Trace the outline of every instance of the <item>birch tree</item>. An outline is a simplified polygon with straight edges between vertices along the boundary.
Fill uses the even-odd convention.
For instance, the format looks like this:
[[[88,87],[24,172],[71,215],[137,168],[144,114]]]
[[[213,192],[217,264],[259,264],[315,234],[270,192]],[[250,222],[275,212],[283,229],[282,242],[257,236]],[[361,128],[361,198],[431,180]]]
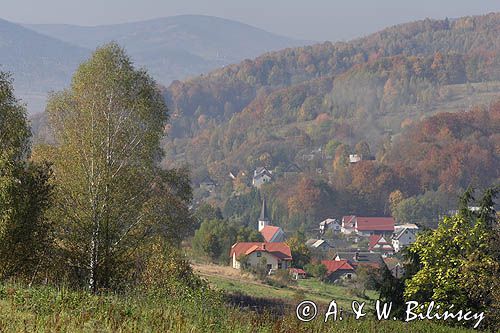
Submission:
[[[158,168],[161,157],[160,143],[167,118],[167,107],[154,81],[145,71],[135,69],[123,49],[113,43],[97,49],[91,58],[80,66],[74,76],[70,88],[52,95],[47,106],[49,121],[57,143],[56,147],[46,147],[45,152],[53,162],[57,194],[53,217],[57,224],[58,245],[62,252],[73,278],[87,285],[90,291],[95,292],[100,288],[108,288],[120,284],[133,266],[133,259],[141,245],[156,231],[168,229],[171,237],[174,227],[166,228],[175,216],[183,216],[176,221],[179,236],[190,221],[186,206],[190,199],[190,189],[183,188],[188,180],[183,181],[179,176]],[[178,200],[174,203],[157,198],[165,187]],[[187,191],[187,195],[183,197],[178,194]]]

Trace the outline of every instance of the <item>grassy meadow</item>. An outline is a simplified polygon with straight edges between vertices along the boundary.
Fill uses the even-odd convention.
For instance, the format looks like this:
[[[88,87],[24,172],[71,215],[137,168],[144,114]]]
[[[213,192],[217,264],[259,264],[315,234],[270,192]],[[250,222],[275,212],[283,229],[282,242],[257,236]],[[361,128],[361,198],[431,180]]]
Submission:
[[[243,294],[258,298],[274,299],[278,299],[286,303],[293,305],[305,299],[313,301],[319,304],[329,304],[333,299],[343,308],[348,308],[353,300],[370,303],[377,299],[378,293],[370,290],[366,292],[364,297],[354,294],[346,287],[321,282],[314,278],[310,278],[298,281],[285,287],[279,287],[270,285],[259,281],[253,277],[247,274],[243,274],[228,267],[213,265],[206,265],[198,264],[194,266],[196,272],[210,283],[210,285],[216,289],[230,293]]]
[[[184,295],[180,297],[149,293],[92,295],[86,292],[46,287],[29,288],[14,284],[0,285],[0,332],[7,332],[334,332],[400,332],[404,331],[415,332],[468,332],[464,330],[455,329],[424,322],[416,322],[408,324],[393,321],[379,322],[371,319],[358,321],[348,320],[324,324],[319,318],[309,323],[298,322],[292,314],[279,317],[231,308],[218,301],[217,297],[206,297],[206,295]]]

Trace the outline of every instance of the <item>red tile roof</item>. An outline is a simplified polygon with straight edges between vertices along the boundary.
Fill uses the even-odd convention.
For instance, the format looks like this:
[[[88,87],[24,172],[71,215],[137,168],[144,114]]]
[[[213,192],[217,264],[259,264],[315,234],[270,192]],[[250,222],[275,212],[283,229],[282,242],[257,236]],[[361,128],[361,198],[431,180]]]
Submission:
[[[353,266],[356,270],[358,267],[362,267],[362,266],[371,268],[376,269],[382,268],[380,267],[383,266],[379,263],[367,262],[356,262],[358,263],[353,263]]]
[[[392,249],[392,244],[388,242],[387,241],[382,235],[371,235],[369,238],[369,245],[368,250],[373,250],[377,244],[383,246],[383,249],[388,248],[388,249]],[[384,241],[382,241],[382,237]]]
[[[327,269],[329,274],[335,272],[339,270],[354,270],[354,268],[349,264],[347,260],[324,260],[320,262],[325,265]]]
[[[343,216],[342,219],[342,226],[350,228],[352,228],[354,227],[353,222],[354,224],[355,216],[353,215],[349,216]]]
[[[369,238],[369,249],[372,249],[379,241],[382,237],[382,235],[371,235]]]
[[[394,226],[395,222],[392,217],[356,217],[357,222],[356,229],[359,231],[394,231]]]
[[[232,257],[234,253],[238,257],[241,255],[247,255],[253,252],[257,251],[266,252],[280,259],[285,260],[292,260],[292,257],[290,247],[286,243],[278,242],[269,243],[255,242],[240,242],[235,244],[231,247],[230,256]]]
[[[274,226],[270,226],[268,225],[264,227],[260,232],[266,242],[271,242],[271,241],[274,236],[281,228]]]
[[[306,274],[306,273],[303,269],[297,268],[290,268],[290,272],[300,274]]]

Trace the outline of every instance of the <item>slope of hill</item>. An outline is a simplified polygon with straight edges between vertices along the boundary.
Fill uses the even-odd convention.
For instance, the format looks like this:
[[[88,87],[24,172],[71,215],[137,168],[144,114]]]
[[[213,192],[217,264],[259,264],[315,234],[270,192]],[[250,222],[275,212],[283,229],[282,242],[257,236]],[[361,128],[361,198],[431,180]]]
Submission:
[[[0,70],[12,72],[17,95],[41,112],[48,91],[61,88],[69,84],[71,75],[82,60],[90,54],[88,50],[35,32],[18,25],[0,19]]]
[[[124,46],[137,63],[146,67],[157,80],[163,84],[168,85],[173,79],[183,79],[189,76],[197,75],[231,63],[238,62],[246,58],[252,58],[269,51],[307,44],[307,42],[276,35],[252,26],[229,20],[215,17],[195,15],[182,15],[132,23],[87,27],[68,25],[26,25],[26,27],[47,35],[87,48],[93,49],[99,45],[113,40]]]
[[[244,194],[250,191],[251,176],[231,182],[228,171],[243,171],[248,176],[254,168],[264,165],[275,170],[276,182],[265,189],[266,197],[279,196],[284,197],[271,204],[282,222],[292,223],[294,218],[311,221],[348,212],[359,214],[389,214],[388,197],[393,190],[401,190],[405,196],[415,196],[430,190],[448,191],[452,197],[470,182],[482,187],[490,184],[498,175],[479,171],[471,165],[452,158],[454,148],[478,146],[474,151],[481,156],[492,155],[487,161],[498,161],[498,152],[491,148],[491,141],[481,140],[449,146],[450,150],[441,153],[454,163],[453,172],[444,165],[426,165],[429,170],[435,167],[441,170],[431,184],[425,175],[405,164],[404,154],[399,155],[403,165],[387,160],[394,141],[404,129],[440,112],[454,112],[467,110],[474,105],[487,105],[500,95],[500,14],[461,18],[456,20],[427,20],[396,26],[348,43],[326,43],[274,52],[182,82],[177,81],[165,90],[165,96],[173,114],[169,137],[165,141],[167,156],[164,163],[168,167],[190,163],[195,186],[208,175],[220,185],[217,195],[208,195],[207,199],[216,204],[230,206],[225,211],[232,216],[247,216],[247,212],[235,207],[246,207]],[[288,179],[280,180],[290,165],[297,165],[301,171],[295,180],[306,179],[303,184],[313,184],[309,193],[323,192],[324,200],[300,198],[300,193],[306,190]],[[348,169],[348,155],[354,153],[376,157],[377,161]],[[292,212],[293,202],[311,203],[312,216],[304,217]],[[452,182],[447,174],[461,172],[460,180]],[[362,176],[366,172],[374,177],[367,179]],[[198,191],[198,199],[208,194]]]
[[[412,152],[407,149],[398,155],[390,152],[397,151],[398,137],[407,128],[421,123],[423,119],[441,112],[454,112],[468,110],[474,105],[487,105],[500,95],[500,13],[481,16],[460,18],[456,20],[427,20],[396,26],[348,43],[326,43],[268,53],[253,60],[247,60],[183,82],[176,81],[163,91],[172,113],[169,135],[164,142],[166,168],[187,164],[191,165],[193,182],[196,188],[208,175],[219,185],[213,194],[199,188],[195,190],[196,202],[208,201],[224,207],[225,217],[237,216],[242,224],[253,220],[251,200],[257,197],[251,189],[251,175],[254,168],[264,166],[274,170],[275,181],[262,189],[280,223],[289,223],[288,230],[328,217],[338,217],[342,214],[372,215],[389,214],[389,195],[399,190],[406,199],[433,191],[444,191],[450,198],[470,182],[483,188],[499,177],[495,172],[478,172],[479,168],[453,157],[454,152],[462,154],[475,153],[474,161],[489,155],[487,166],[494,165],[499,159],[498,150],[492,148],[493,137],[474,141],[467,137],[449,145],[439,142],[419,142],[420,150],[433,152],[431,164],[425,164],[427,156],[413,155],[413,162],[425,166],[425,172],[419,172],[404,155]],[[350,166],[349,153],[377,159]],[[435,154],[446,156],[454,168],[436,162]],[[285,175],[290,166],[296,170],[291,182]],[[442,152],[424,145],[442,145],[446,148]],[[461,174],[459,181],[451,181],[450,174]],[[234,181],[228,177],[229,171],[239,175]],[[440,174],[429,181],[433,170]]]
[[[467,17],[450,22],[446,20],[441,21],[427,20],[399,25],[348,43],[325,43],[266,54],[253,60],[247,60],[237,65],[229,66],[206,75],[182,82],[173,83],[166,92],[166,96],[174,110],[179,113],[193,112],[200,107],[207,109],[209,114],[227,120],[227,113],[224,107],[227,102],[232,112],[239,112],[253,100],[258,92],[269,91],[278,88],[287,87],[319,77],[334,76],[344,73],[357,65],[373,62],[382,58],[399,55],[408,57],[413,56],[434,56],[436,52],[446,55],[457,55],[456,60],[461,61],[460,55],[472,60],[467,70],[467,80],[473,82],[482,81],[500,76],[497,60],[497,52],[500,47],[499,26],[500,14],[490,14],[480,17]]]
[[[263,142],[267,132],[277,134],[277,127],[283,130],[286,125],[304,129],[308,122],[321,115],[323,120],[329,118],[328,132],[332,128],[341,135],[336,138],[352,144],[362,139],[368,139],[378,146],[385,133],[398,131],[402,121],[410,116],[414,118],[437,111],[436,106],[451,102],[450,85],[499,80],[500,76],[500,14],[439,21],[427,20],[396,26],[349,43],[327,43],[276,52],[217,70],[209,74],[182,82],[174,82],[164,93],[175,119],[170,134],[171,139],[193,138],[192,145],[183,140],[176,140],[183,146],[196,147],[196,142],[219,142],[206,152],[226,158],[251,136]],[[326,143],[327,132],[319,131],[324,134],[322,140],[311,140],[312,144],[320,146]],[[357,119],[362,121],[353,128],[353,122]],[[198,166],[200,161],[196,160],[192,163]]]

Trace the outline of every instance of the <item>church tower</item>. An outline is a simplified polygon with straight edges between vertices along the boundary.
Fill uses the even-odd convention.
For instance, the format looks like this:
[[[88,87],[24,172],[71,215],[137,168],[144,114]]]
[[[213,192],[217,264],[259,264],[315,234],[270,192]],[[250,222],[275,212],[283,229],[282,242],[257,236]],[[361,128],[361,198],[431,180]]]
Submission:
[[[262,205],[260,216],[258,222],[258,230],[259,232],[266,226],[270,224],[270,219],[268,213],[266,201],[264,198]]]

